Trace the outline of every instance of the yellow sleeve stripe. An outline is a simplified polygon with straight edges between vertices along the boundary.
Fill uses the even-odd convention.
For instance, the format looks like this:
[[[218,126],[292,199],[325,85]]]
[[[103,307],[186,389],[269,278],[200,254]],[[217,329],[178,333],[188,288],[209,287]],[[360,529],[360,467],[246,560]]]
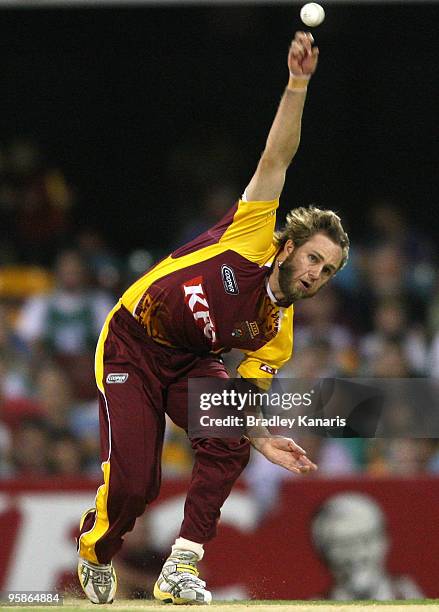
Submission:
[[[247,202],[239,201],[238,208],[231,223],[218,242],[212,244],[176,259],[169,256],[129,287],[122,297],[122,304],[133,314],[139,300],[148,287],[160,279],[172,273],[212,258],[228,249],[234,250],[247,259],[261,266],[265,265],[266,261],[274,256],[276,249],[273,243],[273,235],[275,227],[275,211],[279,204],[278,200],[263,202]]]

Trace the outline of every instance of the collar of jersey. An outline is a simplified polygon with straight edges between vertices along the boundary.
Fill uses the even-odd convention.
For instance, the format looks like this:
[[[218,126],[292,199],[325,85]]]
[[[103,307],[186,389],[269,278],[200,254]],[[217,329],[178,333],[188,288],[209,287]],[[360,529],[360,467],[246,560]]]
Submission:
[[[267,278],[266,283],[266,291],[268,295],[268,296],[273,304],[278,305],[276,301],[276,299],[270,287],[269,282],[269,278]]]

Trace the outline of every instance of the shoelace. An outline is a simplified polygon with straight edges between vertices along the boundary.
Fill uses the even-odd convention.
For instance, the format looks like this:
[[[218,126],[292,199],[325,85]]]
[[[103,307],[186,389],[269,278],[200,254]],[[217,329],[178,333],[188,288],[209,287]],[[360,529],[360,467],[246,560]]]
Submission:
[[[205,588],[206,584],[207,583],[190,573],[182,572],[174,572],[166,577],[166,581],[171,585],[172,589],[172,593],[186,589],[195,588]],[[168,581],[171,579],[172,583]]]
[[[103,570],[92,568],[86,566],[90,573],[91,581],[99,586],[110,586],[112,578],[112,573],[111,569]]]

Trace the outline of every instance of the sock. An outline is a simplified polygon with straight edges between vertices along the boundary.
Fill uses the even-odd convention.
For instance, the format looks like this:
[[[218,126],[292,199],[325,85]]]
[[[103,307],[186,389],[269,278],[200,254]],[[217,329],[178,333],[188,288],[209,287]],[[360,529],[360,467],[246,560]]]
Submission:
[[[198,557],[200,561],[203,557],[204,553],[203,545],[186,539],[181,537],[178,537],[175,542],[175,543],[172,547],[172,553],[176,552],[177,550],[181,550],[194,552]]]

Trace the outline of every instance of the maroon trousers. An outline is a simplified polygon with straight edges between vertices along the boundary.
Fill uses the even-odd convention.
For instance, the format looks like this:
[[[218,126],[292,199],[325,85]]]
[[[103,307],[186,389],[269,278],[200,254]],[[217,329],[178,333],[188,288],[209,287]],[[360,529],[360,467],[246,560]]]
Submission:
[[[187,430],[187,377],[229,377],[221,360],[212,356],[201,356],[161,346],[145,336],[145,329],[122,307],[111,316],[106,334],[101,335],[97,353],[96,368],[100,397],[101,445],[105,483],[98,491],[95,508],[86,515],[81,528],[78,547],[80,555],[92,562],[108,563],[121,546],[123,535],[132,529],[136,519],[158,495],[161,481],[161,459],[166,413],[179,426]],[[195,461],[186,501],[180,536],[199,543],[206,543],[215,536],[221,507],[228,496],[234,483],[248,462],[249,456],[249,444],[247,440],[212,439],[204,438],[192,440],[192,446],[195,452]]]

